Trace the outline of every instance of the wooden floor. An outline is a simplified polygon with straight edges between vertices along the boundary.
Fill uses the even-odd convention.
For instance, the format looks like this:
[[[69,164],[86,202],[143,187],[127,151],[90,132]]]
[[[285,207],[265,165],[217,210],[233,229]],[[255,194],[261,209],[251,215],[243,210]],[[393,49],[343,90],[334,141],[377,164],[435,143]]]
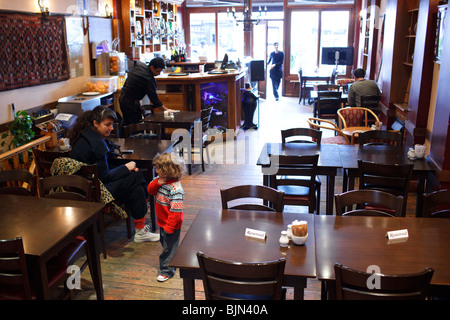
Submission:
[[[183,224],[181,237],[183,238],[200,208],[205,207],[221,208],[219,189],[241,184],[262,184],[262,173],[256,162],[264,142],[281,142],[280,129],[285,128],[307,126],[306,119],[312,115],[312,106],[305,106],[298,103],[298,98],[290,98],[282,97],[276,102],[270,96],[267,101],[261,100],[259,130],[238,131],[237,140],[224,142],[226,158],[225,162],[221,156],[224,151],[222,147],[210,150],[211,160],[215,162],[206,166],[206,171],[202,172],[200,165],[194,165],[192,176],[186,175],[182,178],[182,184],[185,191],[184,212],[185,219]],[[158,257],[161,251],[160,243],[135,243],[127,238],[125,223],[123,221],[111,226],[106,229],[108,259],[101,259],[105,300],[162,300],[183,299],[182,281],[177,271],[175,277],[163,283],[159,283],[156,279],[158,270]],[[81,290],[75,293],[74,299],[79,300],[96,299],[88,268],[82,273]],[[305,300],[320,300],[320,283],[315,279],[309,280],[305,292]],[[196,281],[196,299],[204,299],[203,289],[201,281]],[[287,207],[286,210],[297,212],[307,212],[306,207]],[[336,192],[340,192],[342,184],[341,174],[337,176],[336,183]],[[292,299],[292,291],[288,290],[287,298]],[[325,208],[324,201],[321,205],[321,213]],[[256,122],[259,116],[256,112],[255,117]],[[235,157],[230,156],[235,149]],[[324,200],[325,196],[320,197]]]

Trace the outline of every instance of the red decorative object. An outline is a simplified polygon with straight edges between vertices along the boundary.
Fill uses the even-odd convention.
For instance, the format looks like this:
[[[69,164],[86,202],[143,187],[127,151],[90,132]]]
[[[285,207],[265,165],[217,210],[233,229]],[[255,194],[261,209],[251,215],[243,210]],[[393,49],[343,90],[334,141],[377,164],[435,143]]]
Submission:
[[[18,13],[0,13],[0,91],[4,91],[9,90],[66,80],[70,78],[69,63],[66,42],[65,20],[63,16],[43,16],[34,14]]]

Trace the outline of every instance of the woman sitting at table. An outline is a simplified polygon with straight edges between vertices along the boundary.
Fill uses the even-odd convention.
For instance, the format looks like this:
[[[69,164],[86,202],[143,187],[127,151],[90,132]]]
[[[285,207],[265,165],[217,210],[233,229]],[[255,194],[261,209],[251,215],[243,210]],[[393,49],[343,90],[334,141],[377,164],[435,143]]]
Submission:
[[[74,126],[69,133],[70,141],[72,145],[71,158],[87,164],[97,164],[98,174],[100,180],[110,192],[117,201],[125,204],[134,220],[136,231],[134,238],[134,242],[155,241],[159,241],[159,234],[151,233],[149,227],[145,225],[145,215],[147,212],[147,183],[137,167],[135,162],[131,161],[125,164],[114,168],[110,167],[108,160],[113,152],[111,145],[106,139],[113,129],[113,125],[117,120],[116,114],[111,110],[103,106],[99,106],[91,111],[86,111],[78,118]]]

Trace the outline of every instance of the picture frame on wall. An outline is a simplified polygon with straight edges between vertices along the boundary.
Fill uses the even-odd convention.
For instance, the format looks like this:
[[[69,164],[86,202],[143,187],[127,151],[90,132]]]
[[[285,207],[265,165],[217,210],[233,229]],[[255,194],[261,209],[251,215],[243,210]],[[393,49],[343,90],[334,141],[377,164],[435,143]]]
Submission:
[[[447,9],[447,5],[443,5],[438,7],[437,20],[436,36],[435,49],[435,61],[439,63],[440,63],[442,56],[443,47],[444,35],[444,28],[446,19]]]

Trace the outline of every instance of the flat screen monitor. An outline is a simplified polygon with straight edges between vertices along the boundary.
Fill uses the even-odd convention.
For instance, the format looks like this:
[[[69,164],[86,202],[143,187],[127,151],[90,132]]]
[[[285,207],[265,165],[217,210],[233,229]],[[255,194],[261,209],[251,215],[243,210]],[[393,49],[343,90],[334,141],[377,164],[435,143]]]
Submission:
[[[322,47],[322,64],[327,65],[353,65],[353,55],[354,51],[353,47]],[[339,59],[336,64],[336,58]]]

